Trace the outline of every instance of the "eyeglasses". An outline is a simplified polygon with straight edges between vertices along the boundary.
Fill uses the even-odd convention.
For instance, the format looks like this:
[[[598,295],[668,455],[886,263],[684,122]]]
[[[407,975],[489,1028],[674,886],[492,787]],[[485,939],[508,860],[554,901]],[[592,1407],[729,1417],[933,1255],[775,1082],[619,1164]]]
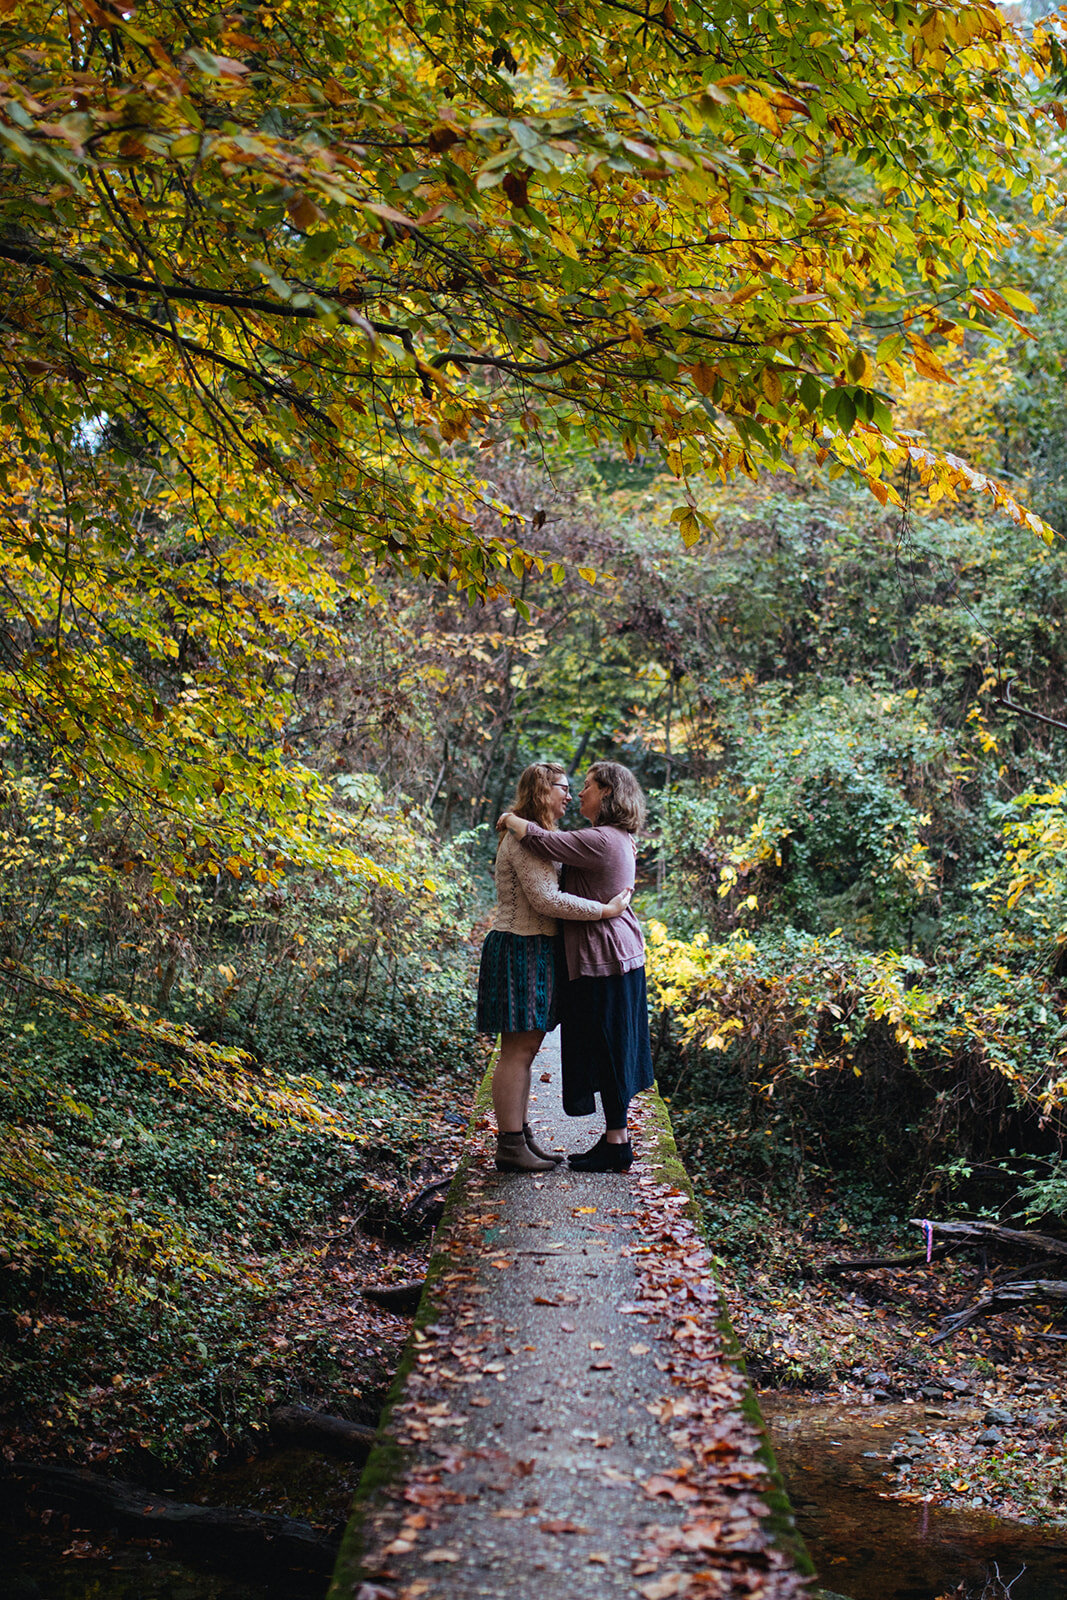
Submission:
[[[558,781],[551,786],[562,790],[565,794],[570,795],[570,786],[568,782]]]

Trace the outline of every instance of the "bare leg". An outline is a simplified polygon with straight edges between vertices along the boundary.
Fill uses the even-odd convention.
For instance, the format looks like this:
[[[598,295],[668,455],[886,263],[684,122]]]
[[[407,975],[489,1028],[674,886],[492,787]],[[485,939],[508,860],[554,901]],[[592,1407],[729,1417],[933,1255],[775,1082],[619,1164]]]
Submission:
[[[544,1032],[539,1030],[502,1034],[499,1053],[492,1081],[492,1095],[498,1130],[502,1133],[520,1132],[526,1119],[526,1110],[530,1092],[530,1077],[532,1064],[544,1038]]]

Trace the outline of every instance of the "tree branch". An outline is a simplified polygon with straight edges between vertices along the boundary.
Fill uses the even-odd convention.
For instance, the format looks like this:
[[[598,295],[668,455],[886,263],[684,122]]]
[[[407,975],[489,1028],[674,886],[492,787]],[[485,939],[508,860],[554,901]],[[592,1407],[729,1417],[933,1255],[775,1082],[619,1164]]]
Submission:
[[[1002,691],[995,696],[995,702],[1018,714],[1062,730],[1067,731],[1067,722],[1053,718],[1029,708],[1019,706],[1011,697],[1011,689],[1012,679],[1002,680]]]

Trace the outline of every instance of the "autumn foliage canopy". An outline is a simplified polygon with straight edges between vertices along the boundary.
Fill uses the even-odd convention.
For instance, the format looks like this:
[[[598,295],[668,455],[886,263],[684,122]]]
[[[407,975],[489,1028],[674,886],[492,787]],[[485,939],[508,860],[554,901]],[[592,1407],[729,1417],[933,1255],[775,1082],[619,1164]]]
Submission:
[[[507,435],[615,442],[628,454],[660,450],[681,485],[674,516],[687,543],[703,531],[694,474],[747,472],[808,447],[866,477],[882,502],[895,498],[906,458],[947,493],[977,487],[1041,531],[1001,487],[893,432],[888,394],[908,371],[948,379],[939,350],[1024,306],[999,268],[1013,194],[1039,213],[1048,197],[1033,169],[1035,85],[1045,79],[1056,40],[1014,32],[994,5],[809,3],[749,8],[670,0],[655,15],[623,3],[492,5],[280,2],[269,6],[43,4],[0,2],[0,156],[2,575],[7,610],[0,707],[9,736],[32,738],[103,816],[116,807],[171,821],[166,875],[262,864],[273,847],[307,858],[324,849],[297,820],[324,809],[324,793],[282,737],[292,663],[328,651],[346,598],[374,599],[374,571],[388,562],[481,596],[499,592],[544,558],[480,464]],[[476,506],[498,507],[498,534],[472,527]]]

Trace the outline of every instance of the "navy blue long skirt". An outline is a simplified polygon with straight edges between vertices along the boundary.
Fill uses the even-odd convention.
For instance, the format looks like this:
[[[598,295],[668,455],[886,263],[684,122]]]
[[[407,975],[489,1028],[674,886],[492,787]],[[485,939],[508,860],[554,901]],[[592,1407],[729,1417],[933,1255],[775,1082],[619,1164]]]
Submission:
[[[480,957],[476,1028],[480,1034],[496,1035],[504,1032],[551,1031],[558,1023],[558,969],[560,965],[559,942],[555,936],[537,935],[526,936],[492,930],[486,937]]]
[[[600,1093],[607,1128],[624,1127],[629,1100],[654,1083],[649,1031],[645,972],[643,966],[622,974],[578,977],[561,984],[560,1010],[562,1057],[562,1093],[564,1112],[573,1117],[588,1116],[595,1111],[594,1094]]]

